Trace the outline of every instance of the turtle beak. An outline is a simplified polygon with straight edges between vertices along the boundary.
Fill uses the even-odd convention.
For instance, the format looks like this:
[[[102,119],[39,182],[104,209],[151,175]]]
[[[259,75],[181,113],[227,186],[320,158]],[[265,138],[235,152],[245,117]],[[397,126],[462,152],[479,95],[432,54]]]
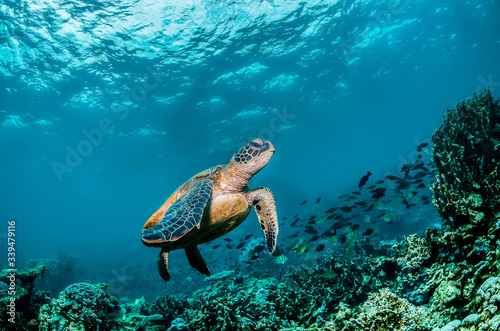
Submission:
[[[267,141],[266,140],[265,147],[263,147],[262,152],[264,154],[269,152],[273,153],[275,152],[275,148],[273,144],[271,142]]]

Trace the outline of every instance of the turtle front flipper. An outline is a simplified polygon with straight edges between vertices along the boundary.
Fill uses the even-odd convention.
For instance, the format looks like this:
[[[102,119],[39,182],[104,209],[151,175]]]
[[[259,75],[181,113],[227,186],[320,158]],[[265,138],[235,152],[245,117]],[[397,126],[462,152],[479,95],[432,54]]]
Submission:
[[[276,245],[278,230],[278,220],[275,202],[272,192],[266,188],[260,188],[249,191],[247,194],[247,201],[254,206],[261,228],[264,233],[269,253],[273,253]]]
[[[168,253],[169,251],[165,249],[162,249],[159,255],[159,257],[157,263],[160,276],[166,281],[170,281],[170,275],[168,271]]]
[[[210,197],[213,183],[209,178],[198,182],[185,194],[174,203],[172,204],[159,223],[149,228],[142,229],[142,241],[149,246],[162,246],[162,242],[175,241],[194,228],[200,226],[201,221],[204,209]]]
[[[185,248],[185,252],[188,258],[190,265],[201,273],[210,276],[210,271],[207,265],[196,246],[191,246],[193,247],[189,247]]]

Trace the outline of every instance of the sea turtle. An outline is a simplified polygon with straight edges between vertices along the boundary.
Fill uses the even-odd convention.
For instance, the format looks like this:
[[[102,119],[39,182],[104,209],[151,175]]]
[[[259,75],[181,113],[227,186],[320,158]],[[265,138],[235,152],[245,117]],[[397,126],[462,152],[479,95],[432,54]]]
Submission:
[[[278,221],[273,193],[267,188],[248,189],[247,185],[249,180],[262,169],[266,166],[275,151],[274,147],[270,142],[259,139],[254,139],[241,148],[231,159],[228,164],[216,166],[200,173],[192,177],[178,188],[146,222],[142,231],[142,241],[146,246],[162,248],[157,262],[160,275],[166,282],[170,280],[168,269],[168,252],[177,249],[185,249],[190,265],[201,273],[210,276],[210,272],[196,245],[211,241],[231,231],[244,221],[253,205],[266,239],[268,251],[272,253],[275,249],[278,230]]]

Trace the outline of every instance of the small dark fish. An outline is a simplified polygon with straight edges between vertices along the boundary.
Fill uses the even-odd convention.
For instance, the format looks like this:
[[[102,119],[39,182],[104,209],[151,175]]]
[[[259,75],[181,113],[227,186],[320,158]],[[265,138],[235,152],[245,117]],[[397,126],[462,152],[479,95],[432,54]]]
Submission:
[[[413,179],[417,179],[425,177],[428,174],[424,171],[420,171],[422,172],[419,172],[413,176]]]
[[[358,186],[360,188],[365,185],[367,181],[372,174],[372,173],[368,171],[367,174],[360,179]]]
[[[427,200],[422,203],[425,205],[431,204],[429,203],[432,201],[429,200]]]
[[[332,228],[336,230],[337,229],[339,229],[345,226],[343,222],[341,221],[337,221],[339,222],[335,222],[332,226]]]
[[[309,221],[314,220],[316,219],[316,215],[312,215],[309,219]]]
[[[378,181],[374,184],[379,185],[385,182],[384,181],[384,180],[380,180]]]
[[[236,249],[238,249],[244,246],[246,244],[243,242],[239,244],[236,246]]]
[[[299,220],[296,220],[294,221],[290,224],[292,227],[295,226],[298,221]]]
[[[356,195],[361,195],[361,192],[359,191],[353,191],[352,193]]]
[[[335,217],[335,215],[331,215],[327,217],[327,220],[329,220]]]
[[[341,240],[341,244],[345,243],[347,239],[345,235],[342,235]]]
[[[336,215],[335,215],[334,219],[337,220],[345,220],[345,218],[340,214]]]
[[[307,200],[305,200],[299,204],[301,205],[299,206],[302,206],[306,204],[307,202]]]
[[[250,260],[254,260],[258,258],[260,256],[258,255],[254,255],[252,256],[251,256]]]
[[[380,187],[376,189],[371,191],[371,193],[376,193],[385,192],[386,190],[386,188],[382,187]]]
[[[254,249],[255,252],[257,253],[261,252],[264,248],[264,245],[257,245]]]
[[[375,188],[377,186],[375,185],[370,185],[372,186],[368,186],[367,189],[370,190]]]
[[[401,172],[404,172],[412,169],[414,165],[412,164],[403,164],[402,169],[401,167]]]
[[[329,214],[327,213],[332,213],[339,208],[336,207],[333,207],[329,209],[324,212],[326,213]]]
[[[377,192],[371,196],[372,198],[377,199],[381,198],[381,197],[385,196],[385,193],[383,192]]]
[[[413,168],[413,170],[420,169],[424,166],[424,162],[422,161],[418,161],[418,159]]]
[[[386,175],[386,178],[390,180],[393,180],[399,183],[405,181],[404,178],[399,177],[394,175]]]
[[[229,249],[231,249],[235,246],[233,245],[227,244],[226,247]]]
[[[247,240],[253,236],[254,235],[250,234],[248,235],[247,235],[243,238],[246,240]]]
[[[372,203],[368,208],[363,211],[368,212],[372,210],[373,210],[374,206]]]
[[[323,238],[328,237],[330,237],[334,235],[334,232],[330,232],[332,231],[330,229],[326,231],[321,234],[322,239]]]
[[[352,209],[353,208],[346,206],[344,206],[340,208],[341,210],[342,211],[346,213],[350,212]]]
[[[359,228],[361,226],[359,224],[355,224],[350,228],[353,230],[355,230]]]
[[[286,217],[282,217],[282,220],[286,220],[288,218]]]
[[[364,236],[368,236],[372,234],[374,231],[372,228],[368,228],[362,235]]]
[[[347,200],[352,200],[357,198],[354,196],[349,196]]]
[[[298,237],[298,233],[296,233],[292,235],[287,238],[291,238]]]
[[[421,196],[421,199],[423,200],[427,200],[430,198],[427,196]]]
[[[363,207],[367,205],[368,204],[364,201],[358,201],[360,202],[355,202],[356,205]]]
[[[315,241],[319,239],[321,237],[319,235],[315,235],[308,241]]]
[[[212,248],[213,249],[215,249],[221,246],[218,244],[216,246],[215,244]]]
[[[318,231],[311,226],[308,225],[305,230],[306,233],[312,234],[316,234]]]
[[[424,142],[417,146],[417,150],[418,152],[422,151],[422,149],[428,146],[428,143]]]
[[[298,214],[297,214],[293,216],[294,219],[298,217]]]
[[[233,241],[232,240],[231,238],[225,238],[222,240],[229,242]]]
[[[423,182],[423,179],[416,179],[418,180],[414,180],[413,183],[414,184],[418,184]]]
[[[321,200],[323,198],[319,197],[316,199],[316,203],[318,204]]]
[[[417,157],[420,159],[423,157],[422,154],[418,154]]]
[[[325,247],[325,244],[320,244],[316,247],[315,251],[318,252],[322,251]]]
[[[425,167],[421,167],[422,170],[426,172],[429,172],[429,169]]]

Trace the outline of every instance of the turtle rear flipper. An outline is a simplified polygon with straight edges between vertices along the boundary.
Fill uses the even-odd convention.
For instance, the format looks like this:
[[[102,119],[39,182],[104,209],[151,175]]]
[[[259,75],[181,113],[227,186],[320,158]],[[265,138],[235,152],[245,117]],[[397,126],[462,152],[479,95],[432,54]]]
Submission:
[[[170,275],[168,271],[168,251],[164,249],[162,249],[159,255],[159,257],[157,263],[160,276],[166,281],[170,281]]]
[[[193,247],[189,247],[185,248],[185,252],[188,258],[190,265],[201,273],[210,276],[210,271],[207,265],[196,246],[191,246]]]
[[[157,245],[161,247],[161,243],[169,241],[175,241],[194,228],[199,227],[205,207],[210,197],[213,183],[209,178],[198,182],[184,195],[172,204],[159,223],[149,228],[142,229],[142,240],[146,245],[153,246]]]
[[[261,228],[264,233],[269,253],[273,253],[276,246],[276,243],[278,231],[278,220],[275,202],[272,192],[266,188],[260,188],[249,191],[247,194],[247,201],[253,205],[259,221]]]

